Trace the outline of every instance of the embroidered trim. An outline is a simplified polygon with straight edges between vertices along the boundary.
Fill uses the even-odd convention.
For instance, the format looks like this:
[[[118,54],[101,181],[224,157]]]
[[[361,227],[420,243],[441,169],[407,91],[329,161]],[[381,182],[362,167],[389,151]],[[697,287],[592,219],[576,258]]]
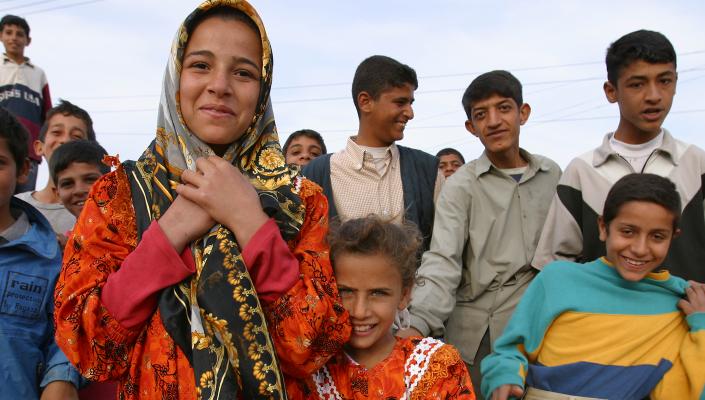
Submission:
[[[443,346],[443,342],[429,337],[423,339],[415,346],[413,351],[406,362],[404,370],[404,379],[406,390],[399,400],[407,400],[418,384],[425,373],[429,366],[432,355]]]
[[[320,399],[327,400],[331,399],[338,400],[342,400],[342,398],[338,391],[332,378],[326,366],[322,366],[316,373],[312,374],[313,379],[316,385],[317,391]]]

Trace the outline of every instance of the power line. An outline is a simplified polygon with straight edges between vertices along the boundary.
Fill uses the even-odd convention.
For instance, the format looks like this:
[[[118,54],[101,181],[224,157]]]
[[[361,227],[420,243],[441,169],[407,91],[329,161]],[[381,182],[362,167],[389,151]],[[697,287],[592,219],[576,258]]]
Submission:
[[[604,77],[588,77],[584,78],[579,78],[559,80],[552,80],[528,82],[522,84],[523,87],[550,85],[566,86],[571,84],[583,82],[598,81],[604,80]],[[288,99],[273,101],[277,104],[304,103],[349,100],[351,96],[337,96],[335,97],[322,97],[295,99]],[[118,99],[151,98],[160,97],[157,95],[125,95],[123,96],[96,96],[74,97],[73,100],[95,100]],[[443,89],[436,89],[416,91],[415,95],[424,94],[431,94],[440,93],[459,92],[465,90],[461,88],[447,88]],[[705,65],[687,69],[678,72],[680,74],[686,74],[690,72],[705,70]],[[542,89],[525,93],[530,94],[541,92],[552,88]],[[103,112],[112,112],[120,110],[100,111]],[[96,0],[100,2],[105,0]],[[682,81],[687,82],[688,80]]]
[[[37,5],[53,2],[58,0],[40,0],[42,1],[37,1],[16,6],[8,7],[10,8],[0,9],[0,13],[1,12],[13,11],[17,9],[31,7]]]
[[[606,79],[602,76],[600,77],[593,77],[573,79],[540,81],[523,83],[522,86],[544,85],[583,82]],[[324,87],[350,85],[352,82],[338,82],[336,83],[321,83],[272,87],[272,91]],[[154,98],[160,96],[157,94],[145,94],[141,95],[122,95],[100,96],[90,96],[74,97],[74,99],[81,100],[123,99],[142,98]],[[513,71],[522,71],[546,69],[604,63],[601,61],[597,62],[591,62],[560,64],[552,65],[529,67],[510,69]],[[449,74],[422,76],[418,79],[432,79],[440,77],[444,77],[478,75],[484,72],[469,72],[467,73]],[[415,93],[436,93],[456,91],[461,89],[438,89],[440,90],[419,91]],[[678,54],[679,57],[701,54],[705,53],[705,49]],[[704,70],[705,66],[701,65],[700,66],[679,71],[679,74],[695,71]],[[321,98],[321,100],[328,101],[348,99],[349,95],[345,97],[339,97]],[[305,99],[301,100],[287,100],[279,101],[279,103],[289,103],[298,101],[309,102],[317,99]],[[89,2],[103,1],[105,0],[93,0]]]
[[[106,0],[89,0],[87,1],[86,1],[70,4],[52,7],[28,12],[22,14],[26,15],[29,15],[41,13],[51,11],[69,8],[100,2]]]

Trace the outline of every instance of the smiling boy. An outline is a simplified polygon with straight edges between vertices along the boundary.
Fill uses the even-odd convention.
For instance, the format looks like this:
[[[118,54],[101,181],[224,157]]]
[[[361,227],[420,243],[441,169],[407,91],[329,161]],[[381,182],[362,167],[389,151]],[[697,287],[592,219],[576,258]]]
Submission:
[[[480,140],[485,149],[481,157],[462,166],[446,183],[438,201],[430,250],[424,253],[418,276],[421,283],[415,287],[410,310],[412,328],[400,334],[444,335],[447,341],[457,347],[468,366],[475,386],[480,387],[479,362],[490,352],[491,344],[501,333],[519,299],[536,273],[530,264],[546,213],[560,175],[560,168],[550,159],[527,152],[519,146],[520,127],[528,120],[531,108],[523,99],[521,82],[508,71],[492,71],[481,75],[471,82],[464,94],[462,104],[468,118],[465,128]]]
[[[403,139],[406,125],[414,116],[412,105],[418,84],[416,73],[412,68],[389,57],[375,55],[364,60],[357,68],[352,86],[352,95],[359,119],[358,135],[349,138],[345,149],[335,154],[321,156],[311,161],[303,171],[304,175],[321,186],[329,200],[329,214],[331,218],[337,216],[343,221],[373,214],[398,222],[404,219],[415,223],[421,231],[424,238],[424,250],[428,247],[433,226],[434,203],[444,179],[438,168],[438,159],[422,151],[397,145],[396,142]]]
[[[57,148],[66,142],[83,139],[92,141],[96,139],[90,115],[83,109],[65,100],[61,100],[59,104],[47,113],[47,120],[40,132],[39,138],[34,142],[34,148],[36,153],[42,156],[51,164],[52,155]],[[30,191],[17,194],[17,197],[27,202],[39,210],[49,221],[62,243],[66,239],[61,236],[73,227],[76,218],[64,207],[57,195],[53,181],[50,177],[43,189],[36,191]]]
[[[618,181],[607,195],[603,215],[598,219],[599,237],[606,245],[606,256],[585,264],[557,261],[547,265],[528,288],[503,334],[495,343],[494,352],[482,362],[483,394],[498,400],[522,396],[524,388],[528,388],[525,399],[573,399],[578,398],[623,399],[702,399],[705,394],[705,285],[677,278],[661,268],[673,239],[678,235],[681,212],[680,196],[672,182],[655,174],[629,174]]]
[[[38,137],[40,129],[44,122],[46,114],[51,107],[51,100],[48,83],[44,71],[29,60],[25,55],[25,48],[30,45],[31,41],[29,25],[25,19],[14,15],[5,15],[0,21],[0,37],[5,49],[3,61],[0,67],[0,105],[8,110],[23,124],[30,134],[28,144],[30,163],[30,169],[27,181],[17,186],[17,193],[35,189],[38,164],[41,162],[41,154],[36,153],[32,144]]]
[[[603,207],[607,191],[620,177],[633,172],[647,172],[670,178],[675,183],[681,196],[683,219],[683,234],[673,241],[667,260],[673,273],[686,279],[705,281],[705,215],[703,209],[703,177],[705,173],[705,152],[696,146],[676,140],[662,125],[671,107],[676,90],[676,53],[668,38],[657,32],[641,30],[626,35],[614,42],[607,51],[606,60],[608,81],[604,83],[604,91],[609,103],[618,103],[620,119],[616,130],[606,135],[601,146],[574,159],[568,166],[559,184],[532,264],[539,269],[552,260],[563,259],[586,262],[605,255],[605,245],[599,240],[598,213]]]
[[[84,140],[79,140],[66,143],[58,147],[54,153],[50,165],[51,178],[55,186],[57,195],[65,207],[74,217],[78,218],[93,184],[103,175],[110,172],[110,168],[102,162],[103,158],[107,153],[104,148],[96,142]]]

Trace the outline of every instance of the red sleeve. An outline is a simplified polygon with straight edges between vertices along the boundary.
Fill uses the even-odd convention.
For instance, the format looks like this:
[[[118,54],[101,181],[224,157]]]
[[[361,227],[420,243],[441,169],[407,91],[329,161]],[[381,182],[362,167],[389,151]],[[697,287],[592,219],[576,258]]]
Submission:
[[[290,251],[288,246],[281,236],[279,229],[274,220],[270,218],[254,235],[243,250],[242,255],[251,277],[254,283],[260,300],[266,304],[272,303],[293,287],[299,278],[299,264],[297,259]]]
[[[46,115],[51,108],[52,108],[52,104],[50,92],[48,83],[43,87],[42,91],[43,105],[42,104],[43,109],[41,122],[40,125],[42,125],[45,121],[46,117]]]
[[[272,338],[278,354],[283,372],[291,377],[304,378],[325,364],[331,356],[338,353],[349,337],[351,329],[348,315],[340,302],[328,252],[328,246],[325,239],[328,231],[328,210],[327,201],[320,188],[310,181],[303,179],[300,188],[300,195],[306,208],[305,219],[297,239],[288,244],[297,260],[298,277],[294,285],[274,302],[267,306]]]
[[[191,252],[187,246],[180,256],[171,245],[158,223],[154,221],[144,233],[137,247],[125,258],[119,270],[109,275],[101,294],[101,300],[108,311],[125,327],[129,329],[144,324],[154,312],[156,308],[159,294],[161,290],[179,282],[191,275],[195,272],[195,266]]]

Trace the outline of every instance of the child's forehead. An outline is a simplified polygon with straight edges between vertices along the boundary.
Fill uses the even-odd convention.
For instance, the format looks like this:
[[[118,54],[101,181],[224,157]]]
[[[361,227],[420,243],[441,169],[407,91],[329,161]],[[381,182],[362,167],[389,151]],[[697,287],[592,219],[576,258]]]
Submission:
[[[70,114],[57,113],[53,115],[47,122],[49,126],[63,124],[63,125],[70,124],[74,125],[79,122],[85,132],[87,129],[87,125],[85,121],[76,115]]]
[[[471,103],[471,109],[493,105],[503,103],[507,101],[512,103],[515,106],[519,106],[514,99],[514,98],[506,96],[498,92],[494,92],[483,98],[476,100]]]
[[[676,65],[672,62],[651,62],[641,59],[635,59],[621,67],[618,72],[618,79],[628,79],[634,76],[654,75],[653,74],[659,75],[670,72],[676,74]]]
[[[72,174],[78,174],[82,175],[92,173],[96,173],[102,175],[101,169],[99,165],[92,163],[83,162],[77,161],[71,161],[66,168],[56,173],[57,180],[64,176]]]
[[[24,34],[26,35],[26,31],[25,30],[22,26],[15,24],[8,23],[4,25],[3,26],[2,30],[3,32],[9,29],[19,31]]]
[[[665,218],[669,221],[663,225],[671,229],[673,221],[676,217],[673,212],[663,205],[656,202],[644,200],[631,200],[625,202],[619,206],[615,218],[623,219],[628,218],[630,219],[630,223],[638,225],[652,225]]]

